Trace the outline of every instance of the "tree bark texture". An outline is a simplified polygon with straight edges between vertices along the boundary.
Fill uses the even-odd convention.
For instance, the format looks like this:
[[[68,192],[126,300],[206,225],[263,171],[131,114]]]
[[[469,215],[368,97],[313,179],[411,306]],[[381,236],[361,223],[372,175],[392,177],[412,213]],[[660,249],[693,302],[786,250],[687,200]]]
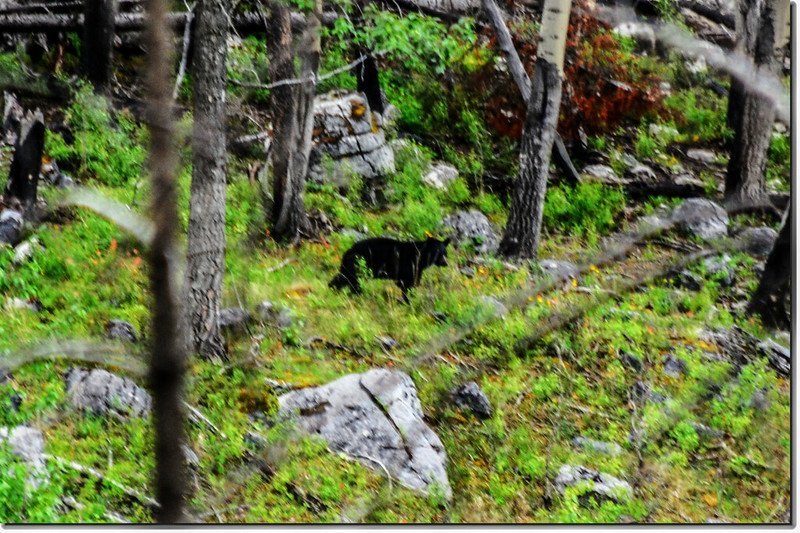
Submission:
[[[534,66],[533,88],[527,111],[520,148],[520,173],[514,188],[508,222],[498,251],[501,255],[535,260],[540,239],[544,202],[551,154],[553,145],[560,104],[562,79],[558,67],[539,57]]]
[[[273,89],[271,95],[271,105],[273,113],[273,143],[271,152],[273,172],[272,234],[275,239],[293,242],[299,239],[302,234],[310,231],[310,223],[304,208],[303,197],[310,153],[313,124],[313,106],[315,94],[315,81],[320,56],[319,17],[322,3],[317,0],[314,13],[309,15],[301,46],[302,50],[300,78],[310,80],[300,84],[279,86]],[[270,56],[270,75],[273,80],[290,79],[298,77],[295,69],[289,9],[283,6],[272,4],[269,25],[270,38],[268,43]]]
[[[171,33],[167,30],[166,0],[146,0],[147,21],[145,38],[148,52],[146,67],[147,120],[150,136],[148,168],[152,184],[151,214],[154,224],[154,236],[149,252],[151,290],[153,295],[152,342],[149,379],[153,400],[153,417],[155,429],[155,475],[156,495],[159,506],[156,512],[157,522],[174,523],[185,520],[185,499],[186,481],[183,448],[185,429],[185,415],[182,402],[185,367],[185,343],[179,324],[181,315],[178,296],[181,292],[177,273],[175,235],[178,222],[176,180],[177,150],[173,116]]]
[[[531,81],[513,44],[512,36],[506,25],[505,18],[502,12],[494,0],[482,0],[483,9],[488,15],[497,38],[498,46],[504,54],[507,60],[508,69],[517,86],[524,101],[528,103],[531,93]],[[556,133],[553,149],[553,155],[558,168],[564,178],[573,185],[577,185],[580,180],[580,176],[574,166],[564,143],[560,136]]]
[[[34,112],[28,111],[20,122],[19,129],[15,145],[15,150],[5,191],[5,199],[15,198],[20,202],[22,211],[28,219],[31,215],[36,206],[38,181],[41,167],[42,154],[44,146],[45,128],[43,116],[39,110]]]
[[[498,250],[501,255],[526,259],[536,259],[540,238],[545,195],[551,155],[554,143],[560,107],[564,53],[569,15],[571,4],[570,0],[545,0],[537,59],[535,64],[530,96],[527,101],[527,110],[520,148],[520,173],[514,188],[508,222]]]
[[[752,297],[747,309],[747,314],[760,316],[763,326],[769,328],[790,329],[791,323],[784,304],[787,291],[791,294],[792,257],[793,257],[791,246],[792,208],[790,204],[782,227],[775,242],[773,249],[768,257],[759,285]]]
[[[739,208],[760,205],[768,202],[765,179],[766,164],[775,115],[775,107],[771,101],[748,90],[742,83],[732,79],[728,110],[728,124],[735,130],[726,177],[725,203],[727,208]],[[786,0],[759,0],[747,1],[741,0],[737,15],[738,51],[752,57],[757,67],[766,74],[775,74],[778,68],[776,49],[781,47],[785,37],[785,18],[787,13],[781,3]]]
[[[110,87],[112,79],[113,49],[115,19],[117,8],[116,0],[85,0],[83,32],[83,40],[81,44],[81,71],[92,84],[97,92],[106,93]]]
[[[188,234],[187,287],[189,324],[191,328],[192,348],[203,357],[224,358],[225,352],[219,327],[219,315],[223,277],[225,268],[226,164],[225,111],[227,36],[226,0],[201,0],[198,6],[197,33],[193,72],[194,118],[192,146],[192,174]]]

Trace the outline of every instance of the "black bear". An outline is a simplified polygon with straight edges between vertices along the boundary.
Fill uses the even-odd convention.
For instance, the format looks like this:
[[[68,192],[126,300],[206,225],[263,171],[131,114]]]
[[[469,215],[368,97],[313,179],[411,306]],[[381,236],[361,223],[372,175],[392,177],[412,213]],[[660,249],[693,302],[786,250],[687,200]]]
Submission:
[[[433,238],[421,241],[404,242],[388,238],[371,238],[356,243],[343,255],[339,273],[330,281],[329,286],[336,289],[348,287],[355,293],[360,293],[361,289],[358,278],[358,260],[362,257],[366,267],[375,278],[394,280],[402,291],[404,302],[409,303],[407,291],[418,284],[423,271],[430,266],[447,266],[447,246],[450,239],[440,240]]]

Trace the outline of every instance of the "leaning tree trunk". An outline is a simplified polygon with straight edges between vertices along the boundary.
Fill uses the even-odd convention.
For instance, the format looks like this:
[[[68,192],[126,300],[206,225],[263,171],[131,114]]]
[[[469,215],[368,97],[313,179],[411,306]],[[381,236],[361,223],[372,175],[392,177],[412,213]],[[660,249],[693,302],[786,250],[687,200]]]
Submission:
[[[728,110],[728,123],[734,132],[726,178],[725,203],[727,208],[734,209],[769,205],[765,180],[765,172],[775,114],[774,104],[769,100],[748,90],[742,83],[732,78]],[[775,74],[778,67],[777,52],[784,44],[787,36],[786,21],[788,14],[788,2],[784,0],[741,0],[737,17],[737,51],[752,57],[757,67],[767,75]]]
[[[544,201],[551,154],[555,137],[560,105],[565,43],[571,0],[545,0],[538,57],[535,64],[520,150],[520,173],[514,189],[508,222],[499,249],[500,255],[530,259],[536,258],[540,239]]]
[[[197,34],[193,73],[194,119],[192,146],[192,174],[188,236],[187,284],[188,322],[191,328],[192,348],[204,357],[223,358],[225,353],[219,327],[219,314],[225,259],[226,152],[225,113],[227,32],[226,0],[201,0],[197,20]]]
[[[109,90],[112,78],[113,46],[117,0],[84,0],[84,10],[83,39],[81,43],[81,70],[86,77],[93,85],[97,92],[104,93]]]
[[[319,61],[320,46],[319,35],[321,2],[316,0],[314,13],[309,16],[308,23],[303,39],[303,53],[300,76],[304,82],[281,85],[272,89],[271,104],[273,116],[273,134],[272,157],[273,175],[272,234],[275,239],[293,242],[298,240],[301,235],[310,231],[310,223],[305,210],[303,199],[313,127],[313,104],[315,92],[315,79]],[[273,81],[297,79],[292,48],[291,17],[288,7],[274,2],[271,8],[269,27],[270,74]]]
[[[21,120],[15,144],[15,150],[5,191],[5,197],[7,201],[12,198],[16,198],[21,204],[21,209],[27,218],[31,216],[36,205],[38,181],[40,173],[45,134],[45,127],[42,113],[38,110],[34,112],[28,111]]]
[[[152,345],[150,368],[150,386],[153,397],[153,417],[155,428],[155,460],[156,494],[159,505],[156,511],[156,519],[163,523],[181,522],[185,517],[185,476],[183,451],[185,414],[182,406],[183,380],[185,369],[185,344],[179,324],[180,310],[178,296],[180,291],[176,265],[177,252],[175,242],[175,234],[178,222],[176,185],[177,149],[174,128],[171,75],[172,61],[170,46],[171,35],[166,24],[166,0],[147,0],[146,40],[148,53],[146,70],[147,118],[150,136],[150,152],[148,163],[152,186],[151,212],[154,223],[154,233],[149,253],[151,290],[153,294]]]
[[[785,306],[785,298],[787,291],[791,291],[792,256],[791,249],[792,208],[791,203],[785,215],[785,220],[774,245],[773,249],[768,257],[759,285],[752,297],[747,309],[747,314],[760,316],[763,326],[770,328],[789,329],[791,325]]]

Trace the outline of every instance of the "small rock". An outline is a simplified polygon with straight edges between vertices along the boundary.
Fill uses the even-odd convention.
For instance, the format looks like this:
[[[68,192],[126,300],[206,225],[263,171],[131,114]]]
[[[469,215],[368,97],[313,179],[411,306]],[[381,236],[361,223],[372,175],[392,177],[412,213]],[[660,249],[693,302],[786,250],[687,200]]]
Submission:
[[[77,408],[98,415],[111,415],[119,417],[133,416],[138,417],[144,417],[149,414],[152,402],[149,393],[129,379],[120,377],[102,369],[87,370],[79,368],[71,368],[65,376],[66,392],[72,405]]]
[[[642,164],[638,164],[630,168],[625,174],[631,179],[638,182],[653,182],[658,180],[657,176],[654,170],[649,166]]]
[[[773,128],[775,133],[781,134],[785,134],[789,131],[788,130],[787,126],[781,122],[777,121],[774,124]]]
[[[626,153],[621,155],[621,160],[624,165],[629,168],[634,167],[640,164],[638,160],[630,154]]]
[[[387,350],[391,350],[398,346],[398,341],[388,336],[376,336],[375,338],[379,343],[383,349]]]
[[[633,490],[629,483],[608,474],[589,469],[581,465],[573,465],[565,464],[560,467],[559,473],[555,480],[555,486],[560,493],[564,494],[566,488],[588,482],[589,486],[589,492],[597,496],[619,502],[630,500],[633,495]],[[589,501],[582,501],[583,505]]]
[[[471,267],[467,266],[463,267],[458,270],[464,275],[472,279],[475,275],[475,269]]]
[[[13,263],[18,266],[26,262],[32,258],[36,250],[40,249],[39,242],[37,238],[34,237],[21,243],[14,248],[14,254]]]
[[[788,347],[780,345],[772,339],[768,339],[757,344],[757,348],[767,357],[771,365],[778,373],[784,377],[789,377],[791,374],[791,352]]]
[[[770,405],[766,389],[760,388],[755,391],[752,395],[750,401],[750,406],[754,409],[758,411],[764,411],[768,409]]]
[[[442,223],[445,227],[451,230],[451,237],[456,245],[460,246],[473,245],[476,253],[482,254],[494,252],[499,244],[499,236],[497,231],[484,214],[479,211],[473,209],[469,211],[460,211],[445,217]]]
[[[17,393],[12,393],[9,399],[10,403],[10,408],[12,412],[18,412],[22,404],[22,397]]]
[[[623,364],[635,372],[640,373],[644,369],[643,362],[641,358],[629,352],[622,350],[620,353],[620,357]]]
[[[689,198],[679,205],[672,211],[672,220],[680,225],[683,230],[704,240],[711,240],[727,236],[729,220],[727,212],[717,204],[704,198]]]
[[[680,134],[676,128],[670,126],[666,126],[654,123],[650,123],[648,127],[648,132],[651,136],[669,139],[672,139],[678,136]]]
[[[472,412],[479,418],[486,419],[492,416],[491,404],[485,394],[474,381],[470,381],[454,389],[451,393],[452,400],[456,406],[468,408]]]
[[[20,241],[22,236],[23,217],[21,212],[15,209],[6,208],[0,211],[0,244],[4,243],[13,246],[17,245]]]
[[[278,328],[283,329],[288,329],[293,325],[295,318],[293,311],[290,309],[285,307],[280,309],[275,319],[275,324]]]
[[[453,166],[448,164],[439,162],[440,163],[433,163],[427,173],[422,177],[422,181],[426,184],[437,189],[443,190],[447,188],[448,185],[458,177],[459,173],[457,169]]]
[[[650,25],[633,22],[625,22],[613,28],[614,32],[621,36],[634,38],[640,50],[646,53],[649,53],[655,50],[656,40],[655,32]]]
[[[559,280],[578,277],[579,270],[573,263],[566,261],[554,260],[550,259],[546,259],[539,262],[540,267],[544,273],[551,276],[555,279]]]
[[[689,270],[683,270],[671,278],[675,286],[684,288],[693,291],[698,291],[702,289],[703,285],[703,280]]]
[[[20,298],[13,297],[6,300],[6,307],[10,309],[26,309],[31,311],[37,314],[42,308],[38,301],[34,301],[24,300]]]
[[[271,320],[274,316],[275,311],[275,307],[273,303],[269,301],[263,301],[256,306],[256,313],[259,318],[264,321]]]
[[[677,377],[686,373],[687,366],[685,361],[681,359],[677,358],[672,355],[667,355],[664,359],[664,373],[671,377]]]
[[[722,255],[722,256],[714,258],[708,258],[704,260],[704,265],[708,273],[715,278],[722,287],[729,287],[733,285],[735,280],[735,273],[730,265],[731,257],[727,254]]]
[[[502,316],[506,314],[508,310],[506,306],[496,298],[492,296],[486,295],[481,296],[479,301],[485,306],[493,308],[494,315],[498,316]]]
[[[600,441],[595,440],[581,436],[579,436],[572,439],[573,445],[596,452],[609,455],[616,456],[622,453],[622,448],[619,444]]]
[[[0,443],[7,443],[12,453],[24,461],[30,469],[25,483],[31,488],[37,488],[48,479],[44,454],[44,436],[40,430],[30,427],[21,425],[12,428],[0,427]]]
[[[703,163],[707,164],[711,164],[715,162],[717,158],[717,154],[712,151],[705,149],[689,149],[686,154],[688,158]]]
[[[582,173],[593,178],[595,178],[603,182],[610,183],[619,183],[619,178],[610,166],[599,164],[594,165],[589,165],[583,168]]]
[[[436,311],[432,312],[431,311],[431,315],[436,321],[441,322],[446,322],[448,318],[446,314],[442,312]]]
[[[747,228],[737,234],[737,240],[746,252],[754,256],[761,257],[767,257],[773,248],[778,235],[773,228],[763,227],[753,227]]]
[[[117,319],[112,319],[106,325],[106,338],[113,340],[120,340],[133,343],[137,343],[138,339],[136,331],[132,324],[126,321]]]
[[[356,229],[350,228],[345,228],[341,230],[340,229],[339,234],[343,236],[351,238],[355,241],[361,240],[367,237],[367,233],[362,232]]]
[[[250,321],[251,317],[250,313],[245,309],[238,307],[234,307],[230,308],[221,309],[219,313],[219,324],[221,328],[236,329],[242,328]]]
[[[662,81],[659,85],[659,89],[664,95],[665,96],[670,96],[672,92],[672,87],[670,83],[665,81]]]

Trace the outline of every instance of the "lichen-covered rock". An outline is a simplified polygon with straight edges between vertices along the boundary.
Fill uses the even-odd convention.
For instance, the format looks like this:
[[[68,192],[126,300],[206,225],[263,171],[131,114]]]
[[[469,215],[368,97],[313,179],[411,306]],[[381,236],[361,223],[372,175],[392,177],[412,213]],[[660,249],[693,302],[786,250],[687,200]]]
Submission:
[[[614,170],[609,166],[601,164],[594,164],[592,165],[588,165],[582,169],[582,174],[586,175],[603,183],[620,183],[620,179]]]
[[[450,230],[450,237],[457,246],[472,245],[478,254],[491,253],[497,250],[499,243],[499,234],[485,215],[479,211],[473,209],[468,211],[459,211],[444,218],[443,225]]]
[[[454,404],[458,407],[467,408],[478,417],[484,419],[490,418],[492,414],[492,408],[487,396],[474,381],[470,381],[459,386],[451,391],[451,397]]]
[[[368,179],[385,175],[394,171],[394,153],[391,147],[387,145],[380,114],[372,112],[364,96],[359,93],[348,93],[334,92],[317,97],[314,107],[314,117],[313,144],[309,168],[309,178],[318,182],[330,180],[341,185],[347,185],[348,171]],[[324,155],[331,159],[332,168],[325,168]]]
[[[689,149],[686,154],[688,158],[702,163],[709,164],[714,163],[717,158],[717,154],[710,150],[704,149]]]
[[[279,416],[293,418],[298,429],[305,433],[322,437],[333,451],[341,452],[357,459],[380,473],[385,466],[391,476],[409,488],[425,493],[438,489],[448,500],[452,495],[445,468],[447,456],[439,437],[424,423],[422,410],[413,381],[404,373],[394,370],[374,369],[362,374],[350,374],[325,385],[290,392],[279,397]]]
[[[137,343],[138,337],[136,331],[133,325],[126,321],[117,319],[112,319],[106,325],[106,337],[113,340],[120,340],[133,343]]]
[[[423,175],[422,179],[423,183],[440,190],[446,189],[451,182],[458,178],[459,172],[454,166],[444,163],[433,163],[427,173]]]
[[[565,464],[560,467],[559,473],[555,480],[555,486],[562,495],[567,488],[584,483],[588,484],[588,491],[601,499],[605,498],[620,502],[629,500],[634,493],[629,483],[608,474],[589,469],[581,465],[573,465]]]
[[[726,211],[719,205],[709,200],[702,198],[689,198],[675,208],[672,213],[672,220],[680,225],[683,230],[704,240],[710,240],[725,237],[728,232],[729,217]]]
[[[759,257],[763,257],[768,256],[774,246],[776,240],[778,235],[774,229],[763,226],[761,227],[753,227],[747,228],[737,234],[737,240],[745,251],[751,255]]]
[[[21,243],[14,248],[13,264],[18,266],[30,260],[36,251],[42,249],[37,238],[33,237]]]
[[[142,388],[129,379],[120,377],[102,369],[95,369],[89,370],[78,368],[71,368],[65,376],[67,396],[74,407],[98,415],[111,415],[119,417],[143,417],[149,414],[152,403],[150,395]]]
[[[735,273],[731,263],[731,258],[728,254],[724,254],[719,257],[705,259],[703,263],[709,275],[719,283],[723,287],[729,287],[733,285],[735,280]]]
[[[12,428],[0,427],[0,445],[7,444],[12,454],[20,458],[30,469],[27,481],[28,485],[34,488],[39,486],[47,477],[46,462],[44,456],[44,436],[40,430],[26,426],[16,426]]]

